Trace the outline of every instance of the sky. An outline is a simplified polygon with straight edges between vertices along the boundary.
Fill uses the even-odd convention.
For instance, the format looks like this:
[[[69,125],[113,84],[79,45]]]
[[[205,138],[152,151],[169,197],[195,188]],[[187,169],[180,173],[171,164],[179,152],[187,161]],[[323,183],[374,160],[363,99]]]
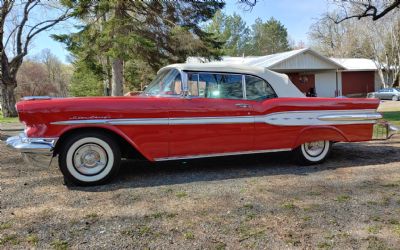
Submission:
[[[308,41],[307,35],[310,25],[320,18],[322,14],[326,12],[328,7],[326,0],[259,0],[256,6],[251,10],[244,9],[243,5],[237,3],[237,0],[227,0],[224,12],[229,15],[235,13],[239,14],[249,26],[254,23],[254,20],[258,17],[265,21],[272,17],[278,20],[287,28],[290,39],[296,42],[303,41],[306,45]],[[68,33],[74,30],[73,23],[68,23],[51,30],[41,33],[35,38],[28,56],[34,56],[39,54],[43,49],[47,48],[63,62],[68,64],[68,52],[63,44],[57,42],[50,38],[50,34]]]

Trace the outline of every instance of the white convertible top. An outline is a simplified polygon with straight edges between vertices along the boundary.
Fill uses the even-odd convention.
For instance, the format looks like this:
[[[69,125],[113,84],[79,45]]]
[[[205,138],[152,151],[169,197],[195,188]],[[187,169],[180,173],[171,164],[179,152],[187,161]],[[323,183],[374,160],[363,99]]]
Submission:
[[[262,67],[244,65],[218,62],[212,63],[195,63],[173,64],[162,68],[157,72],[160,72],[164,70],[173,68],[184,71],[212,72],[229,73],[234,73],[254,75],[264,79],[270,84],[275,91],[278,97],[305,97],[303,93],[290,81],[287,75],[274,72]]]

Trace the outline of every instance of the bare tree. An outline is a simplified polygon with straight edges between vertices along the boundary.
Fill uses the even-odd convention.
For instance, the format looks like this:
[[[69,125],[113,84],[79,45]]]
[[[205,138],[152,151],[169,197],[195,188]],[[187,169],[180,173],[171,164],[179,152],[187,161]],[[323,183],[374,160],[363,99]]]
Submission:
[[[346,0],[333,0],[333,2],[337,7],[337,11],[333,15],[329,15],[332,20],[337,24],[349,19],[355,18],[359,20],[363,18],[370,17],[374,21],[378,20],[386,15],[391,12],[400,10],[400,0]]]
[[[1,62],[0,87],[2,112],[4,117],[14,117],[18,115],[15,106],[16,100],[14,91],[17,86],[17,73],[22,63],[24,58],[28,53],[29,47],[34,37],[42,32],[50,29],[59,23],[71,17],[70,13],[72,9],[66,8],[60,8],[57,3],[51,1],[29,0],[0,0],[0,58]],[[9,32],[7,33],[7,27]]]
[[[364,29],[361,34],[366,39],[370,42],[374,51],[374,61],[377,67],[379,76],[383,87],[391,87],[399,77],[400,71],[400,16],[389,16],[381,22],[368,24],[368,29],[364,27]]]
[[[334,0],[332,1],[338,8],[338,12],[334,15],[330,16],[335,23],[339,23],[345,20],[355,18],[359,19],[369,17],[374,21],[379,19],[386,15],[390,12],[400,9],[400,0]],[[256,4],[261,0],[237,0],[246,6],[250,9],[256,6]]]

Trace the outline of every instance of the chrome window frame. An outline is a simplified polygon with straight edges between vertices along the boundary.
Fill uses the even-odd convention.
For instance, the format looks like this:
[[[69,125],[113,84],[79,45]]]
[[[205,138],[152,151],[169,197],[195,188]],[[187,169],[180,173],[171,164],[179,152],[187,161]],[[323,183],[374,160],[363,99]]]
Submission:
[[[267,84],[269,85],[269,86],[273,91],[276,97],[273,98],[278,98],[279,96],[277,95],[275,90],[268,81],[263,78],[261,78],[261,77],[249,74],[243,74],[243,79],[245,88],[247,86],[246,83],[246,79],[245,81],[246,76],[249,76],[257,78],[263,81]],[[258,100],[249,100],[252,101],[263,101],[269,99],[274,99],[272,98],[266,98],[268,99]],[[246,89],[244,90],[246,93],[246,99],[244,100],[248,100],[247,95]]]
[[[189,90],[188,85],[188,73],[192,73],[197,74],[198,77],[197,82],[197,86],[199,83],[199,78],[200,74],[210,74],[231,75],[238,75],[242,77],[241,84],[242,82],[242,99],[221,98],[220,99],[241,100],[247,100],[246,92],[246,88],[245,77],[248,74],[235,73],[223,72],[203,71],[186,71],[180,70],[181,73],[182,71],[182,77],[181,75],[182,80],[182,84],[183,90],[182,89],[183,96],[182,94],[183,97],[194,98],[207,98],[209,97],[192,96],[188,95]],[[217,98],[209,98],[212,99],[219,99]],[[199,85],[198,88],[199,90]]]

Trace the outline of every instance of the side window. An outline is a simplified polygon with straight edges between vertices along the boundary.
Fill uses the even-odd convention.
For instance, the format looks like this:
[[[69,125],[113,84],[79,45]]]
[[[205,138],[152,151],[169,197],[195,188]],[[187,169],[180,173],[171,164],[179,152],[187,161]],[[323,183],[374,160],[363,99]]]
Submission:
[[[240,75],[229,74],[209,73],[188,73],[188,87],[190,96],[195,96],[207,98],[216,98],[239,99],[243,99],[242,76]]]
[[[246,75],[245,77],[246,85],[246,95],[248,100],[261,100],[278,97],[277,96],[275,92],[269,84],[264,80],[260,78]]]

